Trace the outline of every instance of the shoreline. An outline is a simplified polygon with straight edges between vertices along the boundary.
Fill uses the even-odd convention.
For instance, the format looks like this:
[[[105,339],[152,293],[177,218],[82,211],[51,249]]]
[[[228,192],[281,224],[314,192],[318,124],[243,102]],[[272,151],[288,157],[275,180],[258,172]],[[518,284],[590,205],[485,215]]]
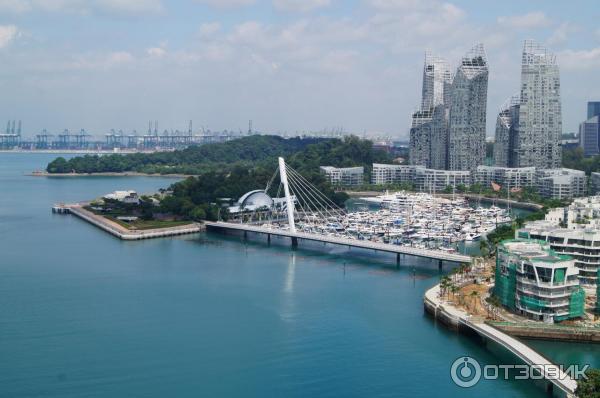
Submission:
[[[502,347],[531,366],[543,365],[546,370],[543,375],[545,380],[564,392],[568,396],[574,396],[577,385],[577,381],[563,372],[561,368],[521,341],[482,318],[471,315],[461,309],[457,308],[449,302],[443,300],[440,296],[440,285],[437,284],[425,292],[423,299],[425,313],[431,316],[445,326],[454,331],[478,335],[486,345],[488,339]]]
[[[160,152],[154,149],[148,150],[134,150],[122,149],[118,151],[110,150],[74,149],[36,149],[32,150],[24,149],[1,149],[0,153],[15,153],[19,154],[24,153],[55,154],[103,154],[101,155],[110,154],[124,154],[147,153],[145,154]],[[165,150],[160,150],[161,152],[170,151],[167,149],[163,149]]]
[[[206,229],[205,225],[197,223],[191,222],[187,225],[155,229],[141,230],[130,230],[117,223],[95,214],[83,208],[83,203],[76,204],[56,205],[52,207],[53,213],[62,214],[68,214],[73,215],[114,236],[122,240],[140,240],[167,237],[189,234],[193,234],[201,232]]]
[[[49,173],[45,171],[33,171],[35,172],[25,173],[26,176],[35,177],[57,178],[80,177],[154,177],[173,178],[184,179],[189,177],[193,177],[196,175],[180,174],[175,173],[171,174],[150,173],[130,172],[112,172],[90,173]]]

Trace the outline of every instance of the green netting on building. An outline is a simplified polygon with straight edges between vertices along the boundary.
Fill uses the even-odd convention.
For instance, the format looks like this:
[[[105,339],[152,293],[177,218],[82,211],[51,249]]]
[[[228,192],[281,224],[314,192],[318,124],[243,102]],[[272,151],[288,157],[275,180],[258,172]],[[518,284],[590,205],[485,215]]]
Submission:
[[[524,296],[520,298],[520,300],[521,306],[534,311],[540,311],[545,308],[546,308],[548,304],[546,301],[537,299],[530,297]]]
[[[575,291],[571,294],[569,302],[569,313],[567,316],[557,317],[554,319],[557,321],[581,317],[584,315],[585,301],[585,291],[581,287]]]
[[[600,267],[597,272],[597,277],[598,277],[597,281],[596,300],[596,313],[600,314]]]
[[[509,264],[508,269],[508,275],[503,274],[497,263],[495,274],[495,282],[494,293],[499,299],[502,304],[503,305],[511,309],[515,309],[516,277],[516,264]]]
[[[584,315],[585,301],[585,293],[584,289],[580,287],[579,289],[572,294],[570,298],[569,313],[570,318],[582,317]]]
[[[564,282],[565,278],[565,269],[556,269],[554,273],[554,282]]]

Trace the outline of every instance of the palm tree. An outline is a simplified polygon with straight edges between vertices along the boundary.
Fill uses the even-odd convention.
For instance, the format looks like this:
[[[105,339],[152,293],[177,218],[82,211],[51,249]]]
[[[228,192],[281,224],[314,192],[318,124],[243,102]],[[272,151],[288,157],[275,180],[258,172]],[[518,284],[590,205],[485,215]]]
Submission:
[[[476,291],[472,291],[469,296],[472,298],[472,302],[474,302],[476,304],[476,299],[479,295],[480,294]],[[473,310],[477,309],[476,308],[476,306],[475,304]]]
[[[458,286],[454,285],[453,284],[450,288],[453,295],[453,297],[455,297],[457,292],[461,291],[460,290],[460,288]]]

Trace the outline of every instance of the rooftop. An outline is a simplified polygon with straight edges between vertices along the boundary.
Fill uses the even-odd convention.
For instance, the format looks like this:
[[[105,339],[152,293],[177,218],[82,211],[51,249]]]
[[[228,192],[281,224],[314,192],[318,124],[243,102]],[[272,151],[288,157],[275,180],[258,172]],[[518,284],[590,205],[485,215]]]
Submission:
[[[560,255],[553,251],[547,243],[543,241],[527,239],[512,239],[503,241],[500,245],[503,247],[509,252],[532,262],[536,262],[557,263],[571,260],[570,256]]]

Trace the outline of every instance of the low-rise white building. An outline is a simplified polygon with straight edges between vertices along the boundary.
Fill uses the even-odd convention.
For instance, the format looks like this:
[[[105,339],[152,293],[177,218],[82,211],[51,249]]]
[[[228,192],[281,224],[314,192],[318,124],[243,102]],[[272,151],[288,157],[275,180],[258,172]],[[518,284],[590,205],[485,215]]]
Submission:
[[[105,199],[112,200],[116,200],[124,203],[131,204],[139,204],[140,200],[138,195],[136,191],[130,190],[128,191],[116,191],[106,195],[102,197]]]
[[[504,188],[509,189],[529,187],[534,187],[536,184],[536,171],[535,167],[514,168],[490,166],[478,166],[473,177],[474,182],[480,184],[485,187],[490,187],[492,182],[497,184]]]
[[[415,185],[417,190],[424,192],[440,192],[444,190],[448,187],[452,187],[463,186],[468,187],[471,182],[471,175],[470,171],[446,170],[438,170],[421,168],[423,169],[417,169],[415,175]]]
[[[567,199],[584,196],[586,193],[586,188],[587,178],[584,171],[563,168],[559,169],[538,169],[536,173],[538,192],[542,197],[556,199]]]
[[[576,229],[562,228],[547,220],[528,222],[525,227],[516,231],[516,237],[520,238],[533,239],[547,242],[556,253],[561,254],[568,255],[572,257],[579,271],[578,275],[581,285],[589,287],[596,287],[598,283],[598,271],[600,267],[600,231],[596,229],[592,229],[580,227]]]
[[[325,175],[329,180],[332,185],[350,186],[354,186],[363,184],[364,180],[364,167],[357,167],[339,168],[331,166],[320,166],[321,173]]]
[[[426,168],[423,166],[387,164],[383,164],[373,163],[371,182],[376,185],[396,184],[405,183],[415,183],[416,172],[419,168],[421,170]]]

